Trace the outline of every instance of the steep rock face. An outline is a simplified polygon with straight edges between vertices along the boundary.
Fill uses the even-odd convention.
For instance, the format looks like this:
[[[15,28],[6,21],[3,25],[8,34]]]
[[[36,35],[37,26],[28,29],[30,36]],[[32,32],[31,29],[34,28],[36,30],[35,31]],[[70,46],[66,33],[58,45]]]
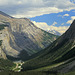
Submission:
[[[35,53],[46,47],[55,40],[56,40],[57,36],[56,36],[52,34],[50,34],[36,27],[29,19],[25,18],[18,19],[10,17],[10,16],[5,14],[1,12],[0,13],[0,40],[2,40],[2,45],[0,46],[1,50],[5,53],[3,54],[6,54],[6,57],[11,57],[20,58],[20,55],[22,58],[22,53],[24,58],[26,58],[26,57]],[[25,55],[23,54],[24,51]]]
[[[74,68],[75,71],[75,63],[74,65],[75,61],[75,20],[74,20],[69,29],[61,36],[48,47],[44,50],[40,52],[42,53],[40,54],[41,53],[35,55],[39,55],[37,57],[31,60],[30,60],[23,65],[23,70],[30,70],[35,69],[42,68],[42,71],[44,66],[44,70],[48,70],[49,70],[56,67],[55,71],[66,72],[72,71],[70,70]],[[53,67],[51,69],[51,64],[53,66],[55,65],[55,67]],[[57,67],[58,63],[60,65],[60,69],[59,67],[58,65]],[[49,67],[47,66],[50,66],[50,69]],[[46,68],[48,67],[48,69]]]

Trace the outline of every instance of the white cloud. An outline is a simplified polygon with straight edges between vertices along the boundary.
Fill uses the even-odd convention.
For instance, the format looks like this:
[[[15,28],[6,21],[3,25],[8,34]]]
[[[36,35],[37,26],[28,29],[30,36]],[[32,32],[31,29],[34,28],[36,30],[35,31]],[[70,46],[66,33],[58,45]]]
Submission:
[[[74,20],[75,18],[75,16],[72,16],[71,19]]]
[[[48,27],[47,23],[43,22],[38,22],[32,21],[36,26],[44,30],[48,30],[48,29],[49,25]]]
[[[65,14],[63,15],[58,15],[58,17],[62,17],[63,19],[66,15],[67,18],[69,15],[70,14]]]
[[[75,9],[75,4],[71,2],[69,1],[71,0],[0,0],[0,10],[5,12],[13,16],[18,17],[32,17],[39,16],[45,14],[56,13],[65,11],[69,11],[73,9]]]
[[[69,20],[68,19],[67,24],[71,24],[75,18],[75,16],[71,16],[71,20]]]
[[[65,14],[62,16],[69,16],[69,14]]]
[[[46,7],[42,8],[38,9],[40,8],[30,8],[29,11],[27,11],[23,13],[16,12],[18,13],[14,15],[11,16],[19,18],[20,17],[29,17],[27,18],[32,17],[39,16],[44,14],[55,13],[62,12],[62,10],[57,9],[59,8],[53,7],[54,8],[48,7],[47,8]],[[23,10],[24,10],[24,9],[23,8]],[[36,9],[37,9],[37,10],[36,11]],[[21,10],[21,12],[22,12],[22,11]]]
[[[57,24],[57,22],[55,22],[51,25],[53,26]]]
[[[55,30],[62,34],[70,27],[68,26],[58,26],[60,27],[52,26],[53,25],[49,26],[47,23],[43,22],[38,22],[32,21],[36,26],[46,31],[53,30]]]
[[[68,22],[67,20],[67,24],[71,24],[73,20],[69,20]]]
[[[62,17],[63,19],[63,15],[57,15],[58,17]]]
[[[60,24],[63,25],[64,25],[64,23]]]
[[[22,4],[22,1],[18,1],[18,4]]]

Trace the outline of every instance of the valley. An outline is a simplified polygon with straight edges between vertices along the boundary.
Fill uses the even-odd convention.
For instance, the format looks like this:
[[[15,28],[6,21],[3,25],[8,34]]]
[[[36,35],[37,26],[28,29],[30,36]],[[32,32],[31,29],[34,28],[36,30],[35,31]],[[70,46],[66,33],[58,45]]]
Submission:
[[[74,75],[75,73],[75,19],[72,23],[69,28],[63,35],[59,36],[49,33],[35,26],[30,20],[31,19],[25,18],[15,18],[8,15],[1,11],[0,12],[0,75]],[[58,34],[60,35],[59,32]]]
[[[65,33],[66,34],[64,34],[55,41],[48,47],[46,48],[42,54],[38,54],[40,55],[28,61],[24,64],[23,64],[22,68],[23,66],[23,71],[32,70],[36,70],[37,71],[38,70],[47,71],[45,70],[50,71],[54,71],[64,73],[68,72],[72,70],[75,70],[74,65],[75,67],[75,40],[74,42],[75,38],[75,29],[74,31],[75,27],[75,20],[74,20],[70,27]],[[70,32],[70,36],[69,34]]]

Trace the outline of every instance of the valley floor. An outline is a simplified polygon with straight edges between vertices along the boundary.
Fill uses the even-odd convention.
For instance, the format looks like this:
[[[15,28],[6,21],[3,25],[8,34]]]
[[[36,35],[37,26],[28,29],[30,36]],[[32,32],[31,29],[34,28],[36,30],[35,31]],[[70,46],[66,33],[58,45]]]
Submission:
[[[5,72],[0,72],[0,75],[75,75],[75,71],[63,74],[57,73],[49,73],[48,71],[44,72],[39,71],[35,72],[37,71],[33,72],[15,72],[7,71],[3,71]]]

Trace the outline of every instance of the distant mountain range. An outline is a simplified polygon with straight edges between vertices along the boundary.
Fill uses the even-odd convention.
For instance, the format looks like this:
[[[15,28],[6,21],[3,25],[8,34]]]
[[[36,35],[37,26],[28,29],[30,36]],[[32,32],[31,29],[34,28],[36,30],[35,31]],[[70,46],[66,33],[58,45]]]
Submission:
[[[14,18],[1,11],[0,12],[0,58],[2,58],[7,59],[7,58],[11,60],[18,60],[22,59],[20,60],[25,60],[30,56],[35,53],[36,53],[45,48],[55,40],[59,37],[58,36],[51,34],[35,26],[29,19],[25,18],[21,18],[17,19],[19,18]]]
[[[55,75],[57,75],[57,72],[58,73],[61,73],[59,74],[58,75],[59,75],[62,73],[70,72],[75,71],[75,20],[74,20],[69,29],[61,36],[49,46],[40,52],[34,55],[33,57],[36,57],[30,60],[25,62],[25,64],[23,64],[22,69],[23,67],[23,71],[29,70],[36,71],[41,71],[44,72],[42,71],[49,73],[47,74],[52,73],[56,73]]]
[[[52,34],[60,36],[61,35],[58,31],[54,30],[49,30],[48,32]]]

